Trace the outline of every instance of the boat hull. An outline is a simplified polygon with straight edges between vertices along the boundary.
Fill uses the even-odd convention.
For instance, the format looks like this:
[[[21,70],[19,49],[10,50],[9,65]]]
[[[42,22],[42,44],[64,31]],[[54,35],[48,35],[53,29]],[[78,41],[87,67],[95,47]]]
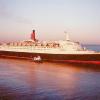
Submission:
[[[77,61],[100,61],[100,54],[55,54],[41,53],[34,53],[24,52],[20,52],[6,51],[0,51],[0,57],[4,57],[17,58],[28,59],[32,59],[37,56],[40,56],[41,57],[43,61],[63,61],[61,62],[65,61],[64,62],[69,60],[70,61],[74,61],[72,60]]]

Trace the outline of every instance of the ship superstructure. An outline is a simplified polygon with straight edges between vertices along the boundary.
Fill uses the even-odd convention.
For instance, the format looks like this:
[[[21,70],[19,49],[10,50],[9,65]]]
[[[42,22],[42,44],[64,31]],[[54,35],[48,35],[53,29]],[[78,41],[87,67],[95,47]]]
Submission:
[[[24,51],[29,52],[27,51],[32,52],[37,52],[41,53],[39,52],[48,53],[46,52],[50,53],[54,53],[52,52],[57,53],[94,53],[94,51],[87,50],[83,47],[81,46],[79,42],[74,42],[70,41],[68,34],[66,34],[66,40],[54,41],[41,41],[41,42],[36,39],[35,35],[35,31],[34,29],[31,35],[31,39],[30,40],[26,40],[18,42],[13,42],[5,44],[3,44],[0,48],[1,50],[14,51],[21,51],[26,52]]]

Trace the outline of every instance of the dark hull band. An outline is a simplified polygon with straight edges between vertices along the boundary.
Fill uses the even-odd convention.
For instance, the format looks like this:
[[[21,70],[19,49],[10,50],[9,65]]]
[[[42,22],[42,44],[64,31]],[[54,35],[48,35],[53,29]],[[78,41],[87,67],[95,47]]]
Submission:
[[[49,61],[69,61],[67,60],[72,61],[100,61],[100,54],[53,54],[39,53],[34,53],[20,52],[5,51],[0,51],[0,57],[6,57],[17,58],[28,59],[32,59],[37,56],[39,56],[43,59],[42,60],[46,61],[44,60]]]

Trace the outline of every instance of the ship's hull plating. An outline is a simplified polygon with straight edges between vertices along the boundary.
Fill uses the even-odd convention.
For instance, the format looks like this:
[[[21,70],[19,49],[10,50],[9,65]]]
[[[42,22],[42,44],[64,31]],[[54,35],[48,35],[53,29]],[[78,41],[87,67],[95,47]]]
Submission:
[[[19,58],[28,59],[32,59],[37,56],[39,56],[43,59],[41,60],[52,61],[69,61],[67,60],[74,61],[72,60],[76,61],[74,60],[79,61],[100,61],[100,54],[54,54],[40,53],[33,53],[23,52],[19,52],[5,51],[0,51],[0,57],[4,57]]]

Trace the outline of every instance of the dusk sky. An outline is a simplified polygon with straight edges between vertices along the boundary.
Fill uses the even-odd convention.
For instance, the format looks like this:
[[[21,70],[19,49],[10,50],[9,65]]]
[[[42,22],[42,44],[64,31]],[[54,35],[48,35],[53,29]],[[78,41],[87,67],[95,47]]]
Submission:
[[[69,35],[72,41],[78,41],[84,44],[88,43],[89,44],[100,44],[100,0],[0,0],[0,41],[15,41],[29,39],[30,37],[30,35],[33,29],[35,29],[37,34],[36,35],[39,40],[63,40],[65,39],[65,35],[64,31],[65,31],[70,34]]]

